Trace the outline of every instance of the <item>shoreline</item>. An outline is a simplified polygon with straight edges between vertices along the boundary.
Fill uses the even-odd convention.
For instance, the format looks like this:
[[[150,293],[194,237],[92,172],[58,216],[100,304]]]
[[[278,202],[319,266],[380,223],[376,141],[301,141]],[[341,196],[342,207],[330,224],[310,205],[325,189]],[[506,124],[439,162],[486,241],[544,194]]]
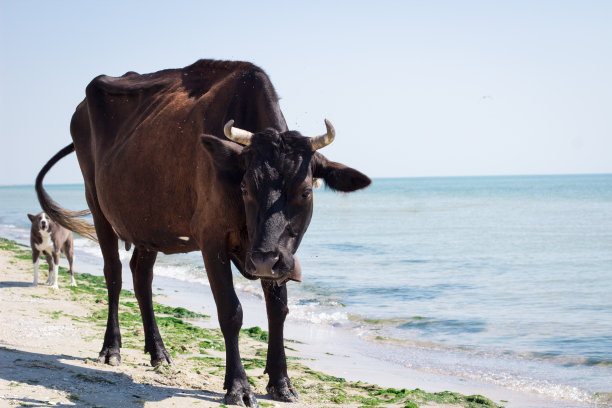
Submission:
[[[288,352],[292,359],[300,359],[311,370],[320,370],[328,373],[323,378],[343,377],[350,381],[364,381],[385,387],[406,388],[417,388],[439,393],[448,388],[464,394],[483,394],[508,407],[577,407],[576,403],[546,399],[533,394],[517,392],[484,383],[410,369],[399,365],[395,367],[364,354],[365,349],[373,345],[362,339],[356,339],[346,330],[324,327],[315,328],[294,322],[287,322],[285,338],[299,340],[295,344],[287,343],[293,351]],[[170,278],[156,277],[154,284],[155,301],[172,306],[179,306],[200,312],[204,303],[204,313],[211,315],[211,319],[194,322],[198,327],[218,329],[212,296],[209,292],[194,294],[185,294],[191,285],[185,282],[176,281],[169,285]],[[47,294],[61,306],[55,306],[56,310],[73,310],[70,299],[56,299],[63,291],[68,296],[70,289],[61,284],[58,294],[45,287],[30,288],[31,264],[24,259],[14,261],[20,265],[10,274],[6,274],[6,265],[11,263],[10,254],[3,250],[0,257],[2,261],[2,276],[0,284],[0,291],[4,292],[8,289],[13,294],[20,297],[35,296],[38,301]],[[191,378],[178,381],[179,389],[199,390],[205,395],[213,395],[204,406],[217,406],[221,403],[223,395],[222,385],[223,371],[217,368],[218,374],[206,379],[206,384],[195,386],[198,380]],[[90,341],[68,349],[80,351],[71,357],[85,359],[85,364],[103,372],[112,372],[113,368],[94,362],[103,336],[104,324],[96,323],[97,334],[88,334]],[[142,347],[135,349],[122,348],[123,361],[127,364],[136,364],[136,371],[145,371],[128,374],[135,388],[146,386],[140,382],[150,371],[159,376],[148,364],[148,357],[142,353]],[[322,406],[361,406],[365,404],[324,402],[300,391],[300,404],[285,404],[265,399],[265,382],[262,390],[254,389],[261,406],[297,407]],[[245,310],[245,323],[242,327],[258,326],[265,327],[265,309],[256,309],[256,299],[247,299],[242,292],[240,297]],[[491,401],[484,399],[487,405],[465,400],[461,403],[450,405],[446,402],[440,405],[428,403],[414,406],[496,406]],[[195,402],[190,397],[173,397],[161,399],[162,406],[170,401],[178,406]],[[23,352],[28,351],[15,348],[7,334],[0,337],[1,353],[6,355],[6,347]],[[5,395],[21,387],[4,384],[6,378],[0,373],[0,394]],[[178,360],[170,369],[174,378],[182,377],[174,372],[175,368],[180,371],[189,360]],[[17,312],[10,307],[2,311],[1,327],[7,324],[8,316]],[[49,324],[49,317],[38,316],[38,327],[44,327]],[[185,299],[200,298],[199,307],[185,303]],[[154,401],[148,399],[145,406],[155,406]],[[386,401],[383,406],[400,406]],[[224,359],[224,352],[214,357]],[[168,335],[163,334],[165,342],[169,342]],[[80,306],[89,309],[88,305],[80,302]],[[321,349],[320,344],[326,344],[325,350]],[[59,336],[58,343],[66,341]],[[38,306],[30,301],[28,306]],[[15,285],[7,286],[6,280]],[[4,293],[1,302],[6,303]],[[4,328],[0,332],[11,333]],[[248,347],[263,347],[252,344]],[[80,283],[78,272],[76,281]],[[124,282],[129,275],[125,273]],[[88,327],[86,333],[92,330]]]
[[[58,291],[42,285],[31,286],[31,264],[28,260],[29,248],[7,240],[0,240],[0,294],[0,366],[0,398],[10,406],[36,406],[45,405],[113,407],[200,406],[220,406],[223,402],[224,351],[222,337],[217,329],[198,329],[185,318],[172,317],[174,308],[156,304],[158,320],[167,347],[174,359],[174,365],[149,366],[149,356],[143,353],[144,341],[138,308],[132,293],[123,290],[120,310],[122,335],[122,365],[114,367],[98,363],[96,359],[105,328],[105,292],[103,278],[83,273],[76,275],[78,287],[67,287],[68,279],[65,268],[60,267],[60,287]],[[383,388],[363,383],[353,383],[309,368],[310,361],[295,351],[293,342],[288,342],[289,372],[300,395],[300,403],[282,403],[270,400],[264,392],[268,377],[263,375],[265,342],[257,338],[262,332],[244,325],[240,340],[243,361],[250,381],[261,407],[309,407],[336,406],[357,407],[361,406],[458,407],[462,406],[485,407],[499,406],[481,395],[465,396],[449,392],[430,394],[418,389],[414,390]]]
[[[380,359],[382,355],[409,353],[412,358],[417,359],[431,358],[432,348],[424,348],[419,345],[394,344],[393,340],[383,341],[360,337],[357,329],[327,325],[318,325],[302,321],[291,320],[291,310],[285,324],[285,339],[297,340],[298,344],[290,345],[308,360],[309,367],[334,376],[344,378],[350,381],[361,381],[385,387],[404,388],[419,388],[431,393],[449,390],[466,395],[481,394],[508,408],[573,408],[594,407],[598,405],[552,398],[532,392],[514,390],[495,384],[427,369],[416,369],[391,359]],[[210,320],[198,323],[203,328],[218,328],[214,303],[208,286],[181,281],[166,277],[156,277],[153,283],[156,300],[172,306],[186,307],[191,310],[205,310],[212,316]],[[257,326],[266,327],[265,304],[255,293],[237,291],[244,310],[244,327]],[[452,360],[456,359],[458,351],[450,348],[441,348],[434,352],[438,358]]]

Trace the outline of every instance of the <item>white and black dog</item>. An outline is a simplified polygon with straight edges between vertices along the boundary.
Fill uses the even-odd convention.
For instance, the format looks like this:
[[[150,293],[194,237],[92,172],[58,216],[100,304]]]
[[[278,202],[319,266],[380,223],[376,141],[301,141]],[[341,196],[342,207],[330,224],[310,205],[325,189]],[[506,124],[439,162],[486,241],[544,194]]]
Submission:
[[[71,286],[76,286],[73,268],[74,255],[73,238],[72,232],[66,229],[52,220],[43,212],[36,215],[27,214],[32,223],[30,238],[32,253],[32,258],[34,265],[34,278],[33,282],[34,286],[38,285],[38,276],[39,258],[42,253],[45,257],[49,266],[49,274],[46,284],[58,289],[58,275],[60,251],[65,255],[69,263],[69,271],[71,275]]]

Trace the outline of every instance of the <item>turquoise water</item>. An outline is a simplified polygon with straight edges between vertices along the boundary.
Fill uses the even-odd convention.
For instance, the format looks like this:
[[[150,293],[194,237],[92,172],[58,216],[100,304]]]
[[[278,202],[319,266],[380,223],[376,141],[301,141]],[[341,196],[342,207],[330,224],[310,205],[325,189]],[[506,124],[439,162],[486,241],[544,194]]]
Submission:
[[[344,304],[351,313],[370,318],[400,320],[386,325],[391,335],[460,346],[481,346],[612,363],[612,175],[596,176],[399,179],[376,180],[372,188],[354,196],[344,196],[323,192],[317,197],[316,216],[301,249],[302,259],[308,282]]]
[[[612,175],[389,179],[376,179],[368,190],[351,194],[339,194],[323,189],[315,191],[315,215],[298,252],[304,275],[303,284],[289,284],[291,320],[349,328],[365,338],[396,338],[395,348],[380,351],[382,357],[413,368],[485,380],[515,389],[523,389],[577,401],[589,401],[595,392],[612,392],[612,179]],[[0,187],[0,235],[27,243],[29,223],[25,213],[39,211],[32,186],[24,187]],[[156,274],[194,282],[205,282],[200,254],[160,257]],[[86,208],[82,186],[49,186],[50,195],[68,209]],[[77,238],[81,259],[99,265],[100,256],[93,244]],[[258,292],[258,285],[236,276],[236,285],[243,291]],[[410,350],[429,350],[415,359]]]

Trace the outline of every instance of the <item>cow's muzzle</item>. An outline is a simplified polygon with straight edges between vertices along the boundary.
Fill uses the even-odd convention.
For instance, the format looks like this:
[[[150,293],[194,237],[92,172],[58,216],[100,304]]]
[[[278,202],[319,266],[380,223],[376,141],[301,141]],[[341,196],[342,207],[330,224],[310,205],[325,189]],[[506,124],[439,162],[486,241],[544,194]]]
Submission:
[[[292,256],[292,262],[287,262],[278,252],[251,252],[247,257],[246,270],[249,274],[262,279],[269,279],[277,281],[279,283],[284,283],[290,279],[301,283],[301,268],[296,256]]]

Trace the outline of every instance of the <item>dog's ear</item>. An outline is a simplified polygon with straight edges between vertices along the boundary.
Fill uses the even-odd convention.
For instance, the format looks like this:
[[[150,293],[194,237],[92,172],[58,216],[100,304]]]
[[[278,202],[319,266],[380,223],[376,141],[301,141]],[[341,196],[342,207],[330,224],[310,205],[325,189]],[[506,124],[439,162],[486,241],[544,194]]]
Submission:
[[[27,214],[27,215],[31,222],[35,222],[35,218],[36,216],[31,214]]]

